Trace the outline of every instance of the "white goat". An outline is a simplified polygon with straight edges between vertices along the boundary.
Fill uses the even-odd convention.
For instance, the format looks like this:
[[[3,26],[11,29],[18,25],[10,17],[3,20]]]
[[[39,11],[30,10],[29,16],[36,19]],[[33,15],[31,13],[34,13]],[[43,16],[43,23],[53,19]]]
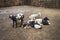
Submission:
[[[37,14],[33,14],[29,16],[29,19],[33,19],[40,18],[41,17],[41,13],[39,11]]]

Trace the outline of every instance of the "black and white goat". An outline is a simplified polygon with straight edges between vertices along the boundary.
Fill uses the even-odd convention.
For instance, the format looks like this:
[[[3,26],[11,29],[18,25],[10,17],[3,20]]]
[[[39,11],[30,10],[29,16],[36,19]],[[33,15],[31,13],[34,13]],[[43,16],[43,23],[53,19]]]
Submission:
[[[37,23],[38,25],[35,24],[35,26],[34,26],[37,30],[38,28],[43,28],[41,27],[42,25],[49,25],[50,23],[48,17],[46,17],[42,19],[37,19],[35,20],[35,23]],[[40,26],[39,26],[40,25]]]
[[[36,29],[41,29],[42,27],[42,25],[49,25],[50,23],[48,18],[46,17],[42,19],[41,18],[33,20],[33,19],[27,21],[24,25],[25,29],[26,27],[25,28],[26,25],[34,27]]]
[[[18,14],[16,15],[10,15],[9,17],[13,22],[13,26],[14,28],[14,23],[16,23],[16,29],[19,21],[20,22],[20,26],[22,26],[23,22],[24,16],[23,14]]]
[[[42,28],[40,24],[40,22],[43,22],[39,19],[38,23],[36,18],[36,20],[35,20],[29,20],[23,24],[25,29],[27,27],[25,27],[27,24],[28,28],[30,26],[36,29],[41,29]]]
[[[42,19],[41,18],[39,19],[35,19],[35,23],[42,25],[49,25],[50,23],[48,17],[46,17]]]
[[[28,20],[28,21],[23,23],[24,30],[25,29],[30,27],[28,26],[34,27],[35,21],[33,20]],[[29,27],[26,27],[27,26]]]
[[[42,24],[45,25],[49,25],[50,23],[48,17],[46,17],[42,19]]]

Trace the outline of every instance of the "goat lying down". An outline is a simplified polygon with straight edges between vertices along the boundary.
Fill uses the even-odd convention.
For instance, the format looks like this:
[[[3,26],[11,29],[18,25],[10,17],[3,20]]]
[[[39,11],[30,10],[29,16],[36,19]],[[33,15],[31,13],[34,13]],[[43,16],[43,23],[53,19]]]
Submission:
[[[18,23],[19,23],[21,27],[23,22],[24,16],[23,14],[18,14],[16,15],[10,15],[9,17],[13,22],[13,26],[14,28],[14,23],[16,23],[16,27],[17,29]]]
[[[28,20],[27,24],[30,26],[35,28],[36,29],[41,29],[42,27],[41,28],[42,23],[42,19],[36,19],[34,20]]]
[[[41,29],[42,27],[42,25],[49,25],[50,23],[48,18],[46,17],[42,19],[38,19],[32,20],[32,19],[27,21],[26,24],[23,24],[26,29],[25,25],[26,27],[26,25],[34,27],[36,29]]]
[[[29,19],[36,19],[41,17],[41,13],[39,11],[37,14],[33,14],[29,16]]]
[[[42,28],[42,25],[49,25],[50,23],[48,18],[46,17],[42,19],[37,19],[36,18],[35,23],[38,23],[33,26],[37,29]],[[37,24],[38,24],[38,25],[37,26]]]
[[[46,17],[42,19],[35,19],[35,23],[37,23],[41,25],[49,25],[50,23],[48,18]]]

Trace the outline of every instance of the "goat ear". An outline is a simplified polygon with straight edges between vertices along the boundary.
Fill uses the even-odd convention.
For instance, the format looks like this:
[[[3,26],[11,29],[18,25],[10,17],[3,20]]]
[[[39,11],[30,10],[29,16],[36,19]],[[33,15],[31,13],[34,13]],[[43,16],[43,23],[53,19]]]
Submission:
[[[47,19],[49,20],[48,16]]]
[[[24,19],[24,14],[23,17]]]
[[[48,18],[48,20],[49,20],[49,19]]]
[[[49,18],[47,17],[43,18],[49,20]]]
[[[9,15],[9,18],[13,17],[11,16],[13,15]]]

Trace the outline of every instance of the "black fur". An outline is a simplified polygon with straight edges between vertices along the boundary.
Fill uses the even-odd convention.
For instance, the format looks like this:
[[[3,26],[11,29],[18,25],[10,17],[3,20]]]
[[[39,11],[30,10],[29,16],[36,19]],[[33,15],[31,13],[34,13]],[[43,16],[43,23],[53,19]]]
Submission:
[[[50,20],[46,17],[42,20],[42,24],[45,25],[49,25],[48,20]]]

